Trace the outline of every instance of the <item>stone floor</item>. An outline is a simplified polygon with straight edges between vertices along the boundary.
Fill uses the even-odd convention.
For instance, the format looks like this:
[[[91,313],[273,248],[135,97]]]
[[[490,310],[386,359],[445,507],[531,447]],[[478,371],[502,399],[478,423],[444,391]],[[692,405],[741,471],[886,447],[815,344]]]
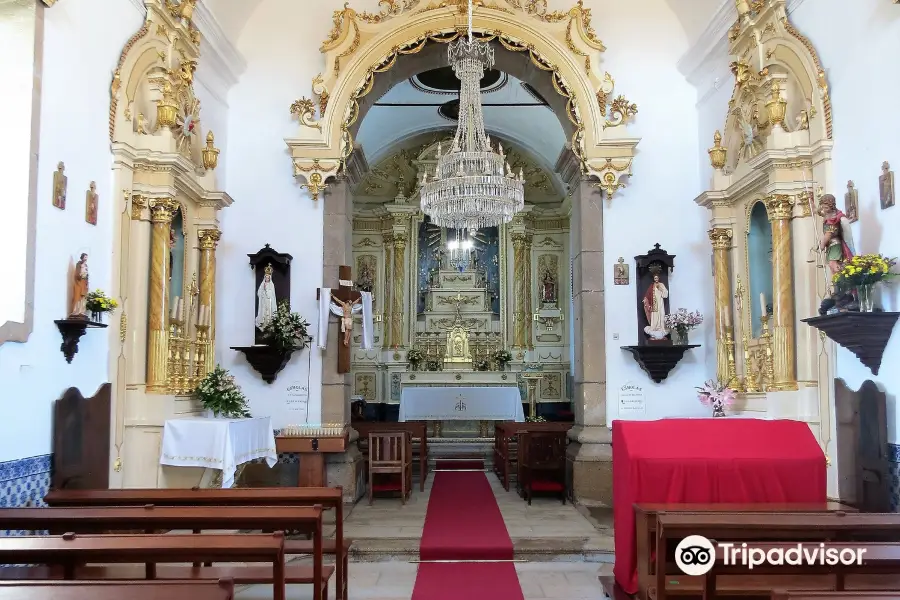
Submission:
[[[611,573],[613,554],[611,512],[603,509],[588,510],[548,498],[535,498],[531,507],[513,491],[506,492],[493,474],[487,473],[489,480],[516,551],[516,571],[526,600],[594,600],[605,598],[597,576]],[[416,487],[405,506],[396,498],[377,498],[371,507],[365,499],[356,505],[346,520],[345,535],[355,540],[349,575],[351,600],[411,600],[417,569],[418,548],[433,477],[429,477],[423,493]],[[271,588],[267,586],[250,586],[237,593],[238,600],[261,600],[271,598]],[[304,600],[311,597],[309,586],[288,586],[288,600]],[[333,583],[328,597],[334,598]]]

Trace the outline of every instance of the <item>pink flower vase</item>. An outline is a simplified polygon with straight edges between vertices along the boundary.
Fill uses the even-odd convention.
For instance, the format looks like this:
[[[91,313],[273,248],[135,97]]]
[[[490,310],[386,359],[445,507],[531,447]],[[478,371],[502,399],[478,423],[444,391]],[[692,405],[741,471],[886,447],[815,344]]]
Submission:
[[[721,417],[725,417],[726,415],[723,404],[722,404],[721,400],[716,400],[712,402],[713,413],[711,417],[716,418]]]

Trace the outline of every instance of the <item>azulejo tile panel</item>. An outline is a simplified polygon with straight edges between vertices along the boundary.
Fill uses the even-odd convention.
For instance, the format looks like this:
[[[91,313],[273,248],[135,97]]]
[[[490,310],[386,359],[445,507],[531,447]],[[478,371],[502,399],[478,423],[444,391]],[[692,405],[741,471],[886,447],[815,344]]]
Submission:
[[[0,507],[19,507],[44,506],[43,499],[47,492],[50,484],[51,455],[42,455],[12,461],[0,462]],[[33,532],[7,531],[0,531],[0,535],[15,535],[30,534]]]

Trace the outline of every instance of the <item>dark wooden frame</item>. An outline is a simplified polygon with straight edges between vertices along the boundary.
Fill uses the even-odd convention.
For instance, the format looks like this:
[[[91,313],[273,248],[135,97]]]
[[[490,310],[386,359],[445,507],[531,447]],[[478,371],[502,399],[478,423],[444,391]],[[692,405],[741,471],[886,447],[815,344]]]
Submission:
[[[107,383],[100,386],[93,396],[85,398],[77,388],[69,388],[54,403],[53,408],[51,476],[51,489],[104,489],[109,487],[111,412],[111,384]]]

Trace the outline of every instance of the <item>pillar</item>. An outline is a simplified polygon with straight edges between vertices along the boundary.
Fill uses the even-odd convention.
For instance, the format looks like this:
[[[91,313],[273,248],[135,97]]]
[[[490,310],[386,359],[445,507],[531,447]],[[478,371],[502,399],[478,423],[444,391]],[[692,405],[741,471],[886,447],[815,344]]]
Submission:
[[[514,251],[513,256],[513,267],[514,295],[515,301],[513,317],[514,323],[513,347],[517,349],[527,348],[528,342],[527,338],[526,323],[531,315],[527,308],[528,293],[531,283],[527,276],[528,260],[526,253],[526,234],[519,232],[513,232],[511,236]]]
[[[166,275],[169,261],[169,241],[171,221],[179,205],[172,198],[150,199],[151,223],[150,272],[148,314],[147,392],[152,393],[168,393],[167,369],[168,357],[168,317],[169,281]]]
[[[404,346],[403,329],[403,318],[405,313],[403,305],[406,269],[405,268],[405,250],[407,242],[407,233],[395,231],[393,237],[393,278],[391,328],[391,347],[399,348]]]
[[[772,330],[774,357],[774,384],[768,389],[776,391],[798,390],[796,378],[794,317],[795,315],[792,272],[791,223],[793,204],[791,197],[786,195],[774,195],[765,199],[772,230],[773,267],[773,326]]]
[[[527,233],[525,237],[525,246],[524,250],[525,260],[525,272],[526,290],[525,305],[526,309],[524,313],[526,344],[529,350],[534,350],[534,345],[533,326],[534,322],[532,316],[534,309],[534,283],[532,273],[532,253],[531,253],[533,238],[533,234]]]
[[[209,334],[210,340],[214,339],[215,323],[215,309],[216,267],[216,248],[221,236],[221,231],[217,229],[203,229],[198,232],[200,251],[200,270],[199,301],[200,305],[207,306],[210,312],[210,325]]]
[[[126,294],[122,297],[124,301],[121,311],[125,315],[126,345],[128,358],[125,384],[137,386],[147,384],[147,359],[149,330],[141,325],[148,322],[149,277],[147,276],[150,260],[152,229],[149,207],[149,198],[142,195],[129,193],[131,200],[130,225],[127,231],[123,227],[121,243],[122,261],[119,276],[121,280],[124,274]]]
[[[392,282],[393,262],[392,258],[393,254],[393,244],[394,240],[392,232],[387,232],[383,235],[384,261],[384,281],[383,285],[384,291],[382,301],[383,318],[382,321],[382,343],[381,347],[385,349],[389,348],[391,343],[392,311]]]
[[[733,232],[728,228],[713,228],[708,233],[713,249],[715,318],[715,328],[717,348],[717,379],[732,386],[737,385],[737,376],[735,371],[733,313],[730,273],[730,254]]]

